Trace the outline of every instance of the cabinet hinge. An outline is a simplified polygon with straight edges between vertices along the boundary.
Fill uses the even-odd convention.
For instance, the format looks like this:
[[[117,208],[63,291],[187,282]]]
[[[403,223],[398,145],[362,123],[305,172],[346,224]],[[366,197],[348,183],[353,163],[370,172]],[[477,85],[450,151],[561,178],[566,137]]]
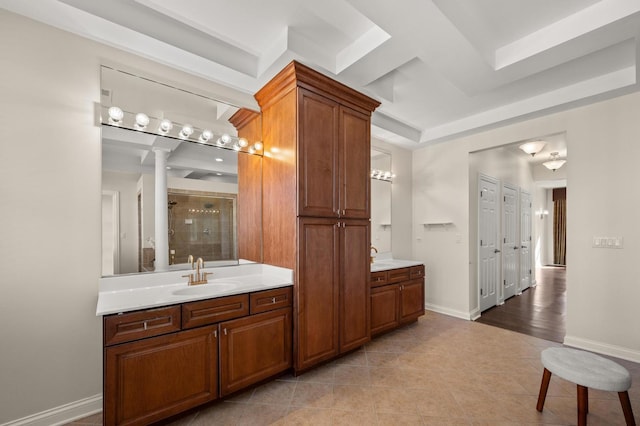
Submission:
[[[480,292],[481,297],[483,294],[483,290],[481,287]]]
[[[506,286],[506,280],[503,280],[503,286]]]
[[[480,240],[480,246],[484,245],[483,244],[483,240]]]

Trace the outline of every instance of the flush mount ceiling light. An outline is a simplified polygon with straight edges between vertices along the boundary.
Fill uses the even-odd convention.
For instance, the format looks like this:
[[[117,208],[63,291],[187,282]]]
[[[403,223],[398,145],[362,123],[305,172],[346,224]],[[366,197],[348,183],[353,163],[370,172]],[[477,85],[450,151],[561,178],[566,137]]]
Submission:
[[[559,154],[558,152],[552,152],[550,155],[550,160],[546,162],[542,163],[546,168],[555,172],[558,169],[563,166],[566,162],[566,160],[563,160],[558,158]]]
[[[135,128],[138,130],[145,130],[148,125],[150,121],[149,116],[143,113],[137,113],[135,117]]]
[[[534,156],[542,150],[546,144],[546,142],[541,140],[537,140],[535,141],[531,141],[523,144],[519,146],[520,149],[526,153],[531,155],[532,157]]]
[[[110,124],[118,125],[121,123],[124,116],[124,113],[122,109],[116,106],[113,106],[108,109],[109,120]]]

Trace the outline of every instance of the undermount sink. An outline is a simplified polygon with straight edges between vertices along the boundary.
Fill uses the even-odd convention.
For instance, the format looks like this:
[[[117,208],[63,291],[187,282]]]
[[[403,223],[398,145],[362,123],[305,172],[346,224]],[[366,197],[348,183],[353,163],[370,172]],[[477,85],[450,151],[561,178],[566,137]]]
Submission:
[[[208,295],[213,294],[224,291],[230,290],[235,288],[239,285],[237,283],[229,282],[216,282],[207,284],[193,285],[175,290],[171,294],[180,296],[189,295]]]

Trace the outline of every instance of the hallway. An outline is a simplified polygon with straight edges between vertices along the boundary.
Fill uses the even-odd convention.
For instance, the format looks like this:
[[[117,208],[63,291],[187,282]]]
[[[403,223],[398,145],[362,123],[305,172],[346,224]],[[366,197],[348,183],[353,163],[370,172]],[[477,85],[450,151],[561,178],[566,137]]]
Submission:
[[[503,305],[494,307],[482,313],[476,322],[491,325],[559,343],[563,342],[565,334],[566,296],[566,267],[545,266],[536,270],[537,285],[524,291],[520,296],[511,297]]]

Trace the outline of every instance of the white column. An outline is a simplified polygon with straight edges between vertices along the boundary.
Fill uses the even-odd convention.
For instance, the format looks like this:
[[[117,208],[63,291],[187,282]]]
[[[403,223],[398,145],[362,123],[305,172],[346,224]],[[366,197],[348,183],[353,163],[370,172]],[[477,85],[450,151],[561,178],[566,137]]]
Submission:
[[[169,150],[161,148],[154,148],[155,158],[155,255],[155,271],[168,271],[169,267],[168,226],[168,205],[167,182],[167,176],[166,169]]]

